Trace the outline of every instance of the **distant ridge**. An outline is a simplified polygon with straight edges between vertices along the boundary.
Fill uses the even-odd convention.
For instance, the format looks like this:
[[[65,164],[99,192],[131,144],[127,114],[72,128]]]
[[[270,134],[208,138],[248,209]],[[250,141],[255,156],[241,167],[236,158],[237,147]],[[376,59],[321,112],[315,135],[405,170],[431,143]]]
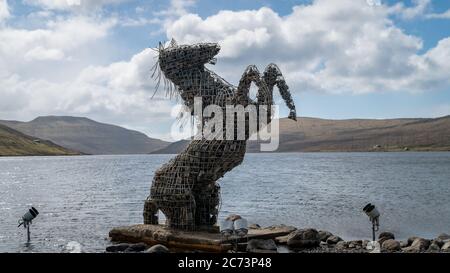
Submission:
[[[169,143],[158,139],[151,138],[140,132],[127,129],[114,125],[97,122],[88,118],[83,117],[61,116],[41,116],[29,122],[9,121],[0,121],[0,123],[10,127],[25,134],[35,137],[49,140],[61,146],[87,154],[147,154],[153,151],[166,147]]]
[[[276,152],[344,152],[351,151],[355,152],[374,151],[450,151],[450,116],[435,118],[411,118],[389,119],[358,119],[334,120],[304,117],[299,117],[297,122],[284,118],[280,119],[280,143],[279,148]],[[190,143],[187,139],[172,143],[165,148],[152,152],[156,154],[176,154],[180,152]],[[248,141],[247,152],[260,152],[259,143],[255,141]]]
[[[182,140],[174,142],[163,148],[152,152],[152,154],[177,154],[184,150],[188,145],[190,142],[190,140]]]
[[[20,132],[6,126],[0,124],[0,156],[38,156],[61,155],[79,155],[79,152],[72,151],[55,144],[49,141],[40,139],[26,135]]]

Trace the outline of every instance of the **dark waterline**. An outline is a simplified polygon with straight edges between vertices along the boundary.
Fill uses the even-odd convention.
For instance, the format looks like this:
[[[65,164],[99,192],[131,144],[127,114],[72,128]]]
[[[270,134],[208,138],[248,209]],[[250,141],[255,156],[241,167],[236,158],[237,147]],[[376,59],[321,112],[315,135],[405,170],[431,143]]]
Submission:
[[[366,203],[371,202],[377,205],[381,213],[381,230],[393,231],[400,240],[413,235],[431,238],[442,232],[450,232],[450,152],[410,153],[294,153],[272,154],[247,154],[244,163],[221,179],[222,193],[221,218],[233,212],[241,214],[251,222],[264,226],[283,223],[300,227],[311,227],[328,230],[347,239],[370,238],[370,224],[362,209]],[[141,223],[143,201],[147,197],[153,172],[173,155],[128,155],[120,156],[34,157],[14,157],[0,158],[0,252],[61,252],[70,240],[81,244],[85,252],[102,252],[109,243],[107,236],[109,230],[115,226]],[[22,228],[17,228],[17,222],[32,204],[40,213],[31,228],[32,243],[26,246],[26,231]]]

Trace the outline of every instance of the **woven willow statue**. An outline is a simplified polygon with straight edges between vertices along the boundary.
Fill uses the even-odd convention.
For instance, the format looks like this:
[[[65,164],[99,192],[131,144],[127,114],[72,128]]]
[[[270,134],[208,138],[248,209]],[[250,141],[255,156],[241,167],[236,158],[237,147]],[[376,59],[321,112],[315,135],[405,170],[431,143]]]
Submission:
[[[213,132],[215,139],[211,139],[211,135],[197,135],[190,143],[186,149],[155,172],[149,196],[144,204],[144,224],[158,224],[157,210],[161,210],[167,218],[166,224],[173,228],[185,230],[195,230],[206,226],[211,226],[216,223],[219,210],[220,198],[220,188],[216,181],[243,161],[246,149],[246,142],[250,135],[257,132],[261,128],[259,124],[254,131],[248,126],[249,116],[245,116],[245,135],[242,139],[237,137],[237,118],[233,119],[234,139],[226,139],[227,122],[224,114],[222,131]],[[270,108],[273,104],[273,87],[277,86],[282,97],[290,110],[289,118],[296,120],[296,111],[287,85],[278,67],[274,64],[269,64],[262,75],[253,64],[247,67],[237,87],[232,85],[213,72],[206,68],[204,64],[215,63],[215,58],[221,47],[214,43],[205,43],[190,45],[177,45],[173,39],[169,46],[165,47],[161,44],[158,49],[158,61],[155,65],[154,75],[158,77],[158,84],[163,79],[169,92],[180,96],[186,106],[191,110],[191,114],[195,116],[194,107],[195,98],[200,98],[202,110],[211,105],[217,105],[226,113],[227,107],[239,105],[245,107],[249,105],[261,106],[268,105],[266,124],[270,123],[272,115]],[[253,82],[258,88],[256,100],[252,100],[249,96],[250,87]],[[207,126],[212,117],[201,117],[197,121],[203,126]],[[258,109],[258,119],[260,113]]]

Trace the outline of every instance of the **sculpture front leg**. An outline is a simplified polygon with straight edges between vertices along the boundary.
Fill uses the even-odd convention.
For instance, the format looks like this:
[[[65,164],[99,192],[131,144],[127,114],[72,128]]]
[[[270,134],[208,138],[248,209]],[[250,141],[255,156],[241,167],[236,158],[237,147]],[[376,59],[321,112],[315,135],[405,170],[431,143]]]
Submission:
[[[296,109],[288,86],[285,80],[279,67],[275,64],[271,63],[266,68],[263,75],[264,80],[268,87],[271,93],[273,93],[273,87],[276,85],[278,88],[281,96],[290,110],[289,118],[296,121]]]
[[[241,77],[236,93],[235,98],[235,103],[243,105],[244,107],[250,104],[259,104],[263,103],[268,105],[272,105],[272,97],[266,84],[259,71],[255,65],[249,65],[246,69]],[[258,97],[257,95],[258,101],[256,102],[251,100],[249,96],[251,85],[253,82],[258,88]]]

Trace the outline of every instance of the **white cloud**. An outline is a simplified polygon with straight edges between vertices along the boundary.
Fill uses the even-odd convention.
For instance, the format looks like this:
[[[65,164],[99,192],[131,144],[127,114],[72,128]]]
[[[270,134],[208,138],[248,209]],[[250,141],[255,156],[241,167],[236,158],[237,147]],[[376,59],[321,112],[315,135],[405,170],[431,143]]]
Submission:
[[[155,61],[155,52],[150,49],[145,49],[128,60],[99,66],[98,56],[106,53],[110,55],[108,38],[116,25],[125,23],[117,16],[106,18],[92,14],[79,15],[71,13],[58,16],[56,11],[43,10],[28,16],[46,21],[45,25],[35,28],[21,28],[0,24],[0,119],[30,120],[40,115],[64,115],[87,116],[100,121],[112,123],[148,132],[149,128],[156,128],[156,124],[164,123],[169,124],[172,120],[170,113],[171,106],[174,102],[167,99],[161,90],[152,100],[151,98],[155,88],[155,82],[151,78],[151,68]],[[65,2],[53,1],[40,1],[47,8],[64,9]],[[102,3],[115,3],[119,1],[102,1]],[[145,24],[152,23],[151,19],[146,19]],[[80,2],[88,6],[91,2]],[[91,5],[101,5],[98,1]]]
[[[198,0],[170,0],[170,4],[168,8],[162,11],[157,12],[156,14],[163,15],[167,17],[169,17],[173,16],[177,17],[188,14],[188,9],[194,6],[197,1]]]
[[[442,13],[433,13],[426,15],[426,18],[431,19],[450,19],[450,9]]]
[[[0,26],[0,119],[30,120],[40,115],[65,115],[86,116],[99,120],[138,129],[152,128],[163,120],[168,124],[171,120],[169,113],[173,102],[165,98],[163,92],[159,92],[155,98],[151,99],[156,84],[151,78],[150,70],[155,61],[155,52],[150,49],[145,49],[127,61],[117,62],[105,66],[95,65],[97,52],[92,48],[106,39],[118,21],[114,19],[105,19],[80,16],[70,16],[66,18],[49,21],[45,27],[31,30]],[[90,52],[87,57],[93,65],[82,67],[74,73],[68,73],[81,56],[81,52]]]
[[[0,23],[1,23],[6,19],[10,17],[9,7],[7,1],[8,0],[0,0]]]
[[[82,49],[86,47],[91,46],[101,39],[107,36],[108,31],[116,24],[116,20],[99,20],[81,16],[78,16],[65,19],[60,19],[48,22],[46,28],[30,29],[32,30],[8,27],[0,27],[0,74],[9,72],[8,74],[28,75],[33,76],[40,72],[39,67],[37,63],[30,63],[30,61],[52,61],[71,60],[77,57]],[[61,69],[54,66],[46,66],[50,69]],[[52,73],[48,73],[50,77]]]
[[[65,54],[59,49],[47,49],[39,46],[32,49],[26,53],[24,57],[26,61],[41,60],[60,60],[64,59]]]
[[[107,66],[91,66],[81,71],[78,77],[69,81],[57,82],[40,79],[25,79],[15,74],[0,78],[0,83],[2,87],[2,99],[0,103],[0,117],[5,118],[10,118],[22,120],[28,120],[40,115],[63,115],[86,116],[98,120],[125,126],[129,128],[139,129],[145,132],[153,131],[157,124],[170,124],[173,120],[170,116],[170,112],[173,102],[166,98],[162,90],[152,99],[151,97],[155,89],[155,83],[150,77],[150,68],[154,63],[155,52],[151,49],[146,49],[134,56],[128,61],[113,63]]]
[[[46,9],[61,10],[87,11],[91,11],[100,8],[105,5],[116,4],[127,1],[129,0],[25,0],[26,3],[31,5],[40,6]]]
[[[335,93],[342,92],[362,93],[381,91],[422,91],[443,86],[448,87],[449,70],[445,64],[450,62],[450,58],[446,55],[450,50],[444,41],[424,55],[417,55],[422,48],[422,39],[405,33],[389,19],[392,7],[384,6],[369,6],[365,0],[344,0],[340,1],[326,0],[316,0],[312,4],[294,7],[293,12],[283,17],[267,7],[258,10],[236,11],[221,11],[215,15],[203,19],[194,14],[184,15],[167,28],[167,37],[176,39],[179,43],[218,42],[222,48],[216,69],[223,75],[237,82],[246,65],[255,63],[262,69],[270,62],[279,63],[294,91],[316,90]],[[432,56],[440,54],[441,60]]]
[[[119,22],[120,25],[126,27],[136,27],[148,25],[152,25],[161,24],[162,21],[160,19],[156,18],[150,18],[142,17],[134,18],[130,17],[127,17],[120,19]]]
[[[389,8],[390,12],[393,13],[397,14],[402,18],[408,20],[410,20],[424,15],[427,10],[430,6],[431,2],[431,0],[413,0],[413,6],[409,7],[407,7],[401,2],[396,4]]]

